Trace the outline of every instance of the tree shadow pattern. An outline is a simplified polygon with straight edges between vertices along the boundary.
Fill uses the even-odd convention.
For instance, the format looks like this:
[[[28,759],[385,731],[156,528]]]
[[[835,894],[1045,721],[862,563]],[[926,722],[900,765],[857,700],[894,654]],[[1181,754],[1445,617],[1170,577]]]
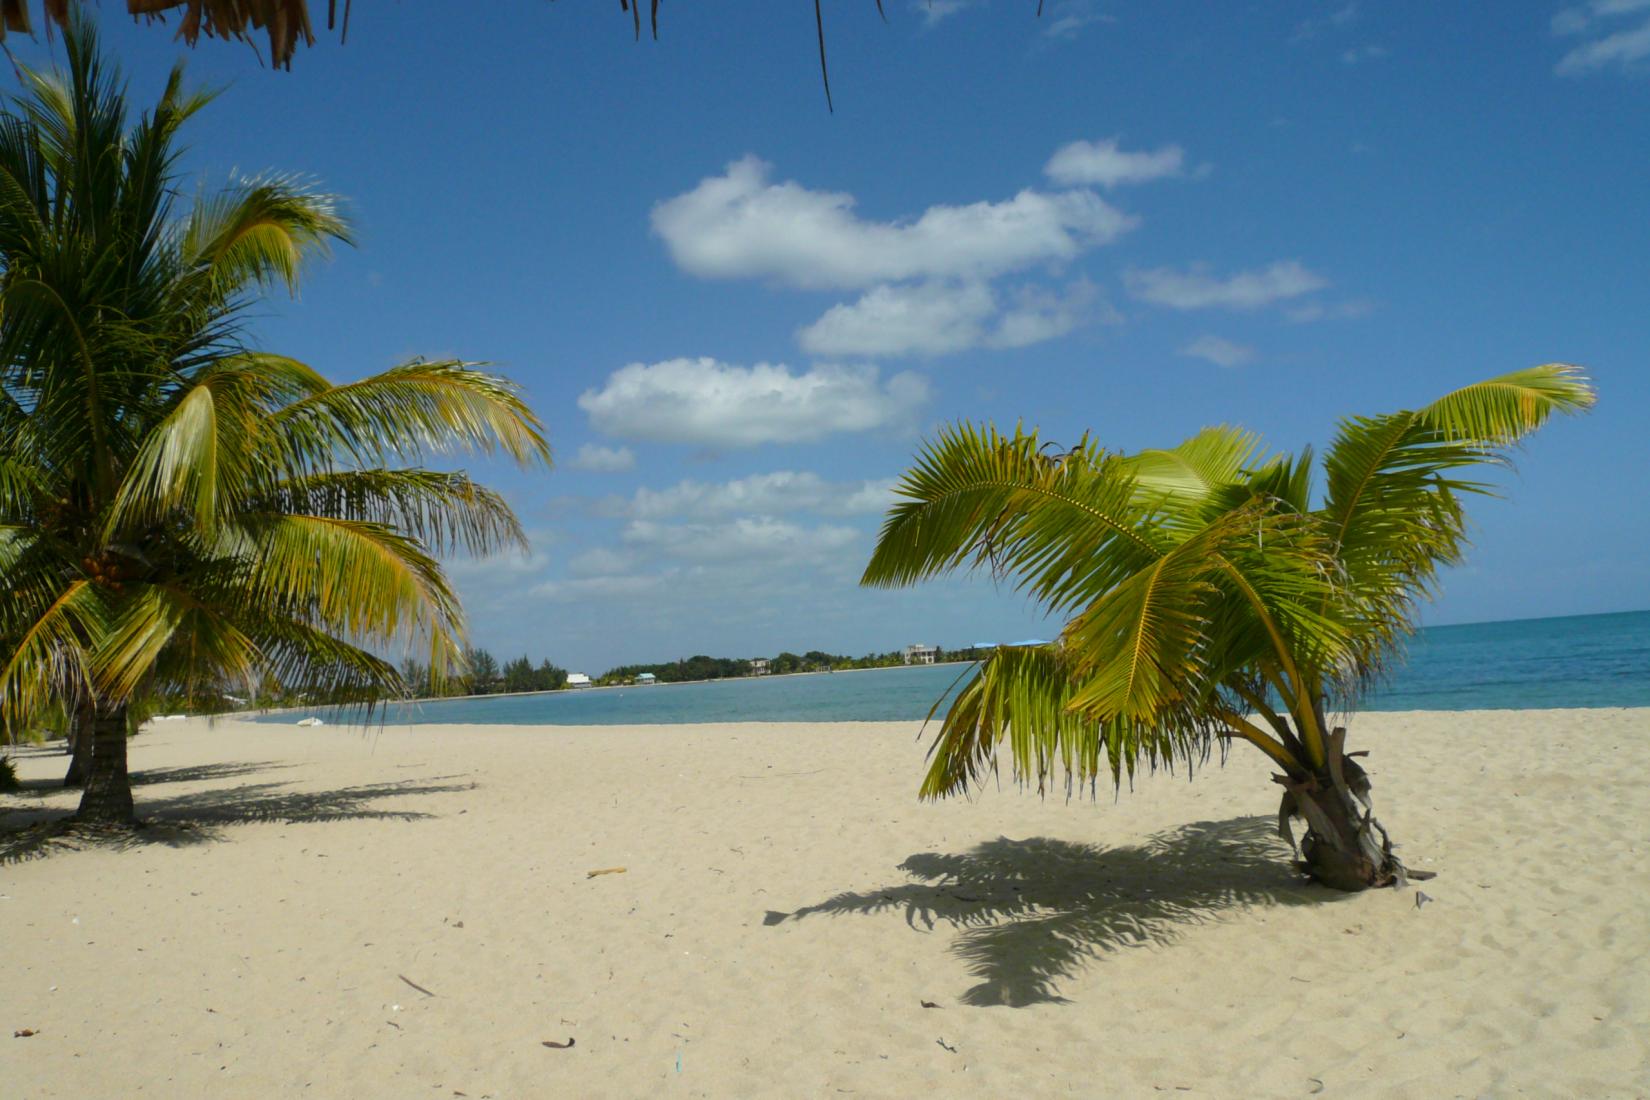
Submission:
[[[1057,985],[1103,954],[1130,947],[1174,942],[1186,927],[1218,919],[1223,913],[1259,905],[1326,904],[1346,896],[1307,883],[1290,869],[1288,848],[1278,839],[1274,818],[1245,817],[1223,821],[1194,823],[1155,835],[1139,846],[1108,848],[1048,838],[996,839],[963,854],[921,853],[908,857],[899,868],[918,881],[865,892],[842,894],[791,913],[769,912],[764,923],[774,925],[818,915],[871,914],[902,910],[910,927],[931,930],[944,923],[961,931],[953,950],[980,982],[962,994],[964,1004],[1017,1006],[1066,1002]]]
[[[462,775],[446,775],[398,782],[369,784],[318,791],[294,790],[279,782],[247,784],[142,800],[139,807],[146,819],[137,827],[89,827],[62,819],[40,820],[40,814],[26,814],[34,819],[0,833],[0,865],[93,846],[121,850],[154,845],[179,847],[224,840],[223,826],[255,823],[322,823],[332,821],[368,819],[411,821],[435,816],[427,812],[380,808],[371,804],[381,799],[472,790],[477,786]],[[191,779],[214,778],[210,767],[163,770],[196,773]],[[219,775],[245,774],[258,769],[254,766],[227,765]],[[150,780],[154,782],[182,781],[183,775]]]

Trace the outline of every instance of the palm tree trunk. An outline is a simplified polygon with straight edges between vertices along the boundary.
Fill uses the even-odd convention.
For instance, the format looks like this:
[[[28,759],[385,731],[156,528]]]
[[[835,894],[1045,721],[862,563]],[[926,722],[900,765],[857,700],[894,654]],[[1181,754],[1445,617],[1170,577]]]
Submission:
[[[84,787],[90,773],[93,745],[92,731],[94,711],[93,703],[88,699],[82,699],[69,709],[67,738],[71,759],[69,768],[63,782],[63,787]]]
[[[1346,728],[1337,726],[1327,738],[1325,767],[1303,779],[1274,776],[1286,791],[1279,809],[1279,833],[1293,844],[1290,820],[1300,816],[1308,826],[1300,844],[1302,859],[1296,866],[1311,878],[1328,887],[1349,892],[1404,883],[1410,878],[1431,878],[1430,873],[1408,871],[1393,852],[1387,832],[1374,817],[1368,774],[1344,752]]]
[[[127,704],[99,704],[95,706],[91,728],[92,756],[87,782],[75,820],[85,823],[114,824],[130,824],[135,822],[134,807],[127,766]]]

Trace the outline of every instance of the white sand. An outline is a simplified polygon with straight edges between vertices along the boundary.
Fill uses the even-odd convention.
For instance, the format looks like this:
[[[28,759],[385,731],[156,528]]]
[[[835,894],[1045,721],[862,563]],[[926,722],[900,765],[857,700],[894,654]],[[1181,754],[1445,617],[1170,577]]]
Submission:
[[[139,846],[53,851],[0,866],[0,1087],[5,1097],[489,1097],[1057,1095],[1629,1097],[1650,1094],[1650,710],[1365,715],[1353,725],[1355,747],[1369,747],[1380,815],[1412,865],[1440,872],[1420,889],[1344,896],[1298,884],[1270,832],[1277,798],[1259,753],[1235,751],[1227,769],[1145,780],[1135,793],[1094,805],[993,790],[975,804],[914,802],[924,750],[910,724],[614,728],[394,727],[378,733],[190,721],[157,725],[132,744],[141,812],[166,824]],[[6,797],[5,828],[72,805],[69,794]],[[25,780],[57,778],[65,759],[35,754],[19,761]]]

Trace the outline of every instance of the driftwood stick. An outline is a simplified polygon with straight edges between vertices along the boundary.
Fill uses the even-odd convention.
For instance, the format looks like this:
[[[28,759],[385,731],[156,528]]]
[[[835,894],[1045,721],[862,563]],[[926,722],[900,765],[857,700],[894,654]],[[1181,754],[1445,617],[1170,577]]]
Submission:
[[[396,976],[402,981],[414,989],[428,997],[435,997],[436,995],[431,991],[406,977],[405,975],[399,974]]]

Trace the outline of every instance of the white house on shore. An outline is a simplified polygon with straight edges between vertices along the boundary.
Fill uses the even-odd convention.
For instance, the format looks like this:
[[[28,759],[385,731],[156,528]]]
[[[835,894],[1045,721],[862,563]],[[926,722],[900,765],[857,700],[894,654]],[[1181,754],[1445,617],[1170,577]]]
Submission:
[[[652,685],[657,683],[657,677],[654,673],[642,672],[636,678],[637,685]]]
[[[906,646],[904,650],[904,661],[905,665],[920,664],[934,664],[938,653],[938,647],[919,643]]]
[[[588,688],[592,686],[592,680],[588,675],[580,672],[573,672],[568,674],[566,682],[566,687],[571,689],[580,688]]]
[[[750,675],[755,676],[763,676],[770,674],[769,659],[765,658],[754,658],[750,660]]]

